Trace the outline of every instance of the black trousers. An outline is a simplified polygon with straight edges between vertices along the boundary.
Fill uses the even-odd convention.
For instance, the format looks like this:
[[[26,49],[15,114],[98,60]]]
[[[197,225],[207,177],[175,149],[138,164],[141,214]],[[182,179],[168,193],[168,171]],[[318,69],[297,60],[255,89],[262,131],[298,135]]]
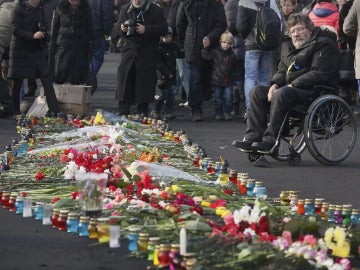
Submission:
[[[247,128],[245,132],[245,139],[247,140],[256,141],[275,142],[286,114],[295,104],[310,104],[311,100],[313,100],[316,94],[312,89],[308,90],[285,86],[278,89],[272,97],[272,101],[268,102],[268,96],[269,86],[255,86],[250,93],[250,104],[247,113]],[[268,113],[269,115],[269,121],[268,118]]]
[[[40,77],[41,82],[43,86],[46,99],[49,110],[55,113],[56,114],[60,111],[59,104],[57,100],[52,82],[51,78],[50,76],[46,76],[44,77]],[[20,91],[22,86],[23,80],[24,79],[13,79],[14,82],[11,94],[11,102],[10,109],[11,113],[14,113],[19,114],[20,112]]]

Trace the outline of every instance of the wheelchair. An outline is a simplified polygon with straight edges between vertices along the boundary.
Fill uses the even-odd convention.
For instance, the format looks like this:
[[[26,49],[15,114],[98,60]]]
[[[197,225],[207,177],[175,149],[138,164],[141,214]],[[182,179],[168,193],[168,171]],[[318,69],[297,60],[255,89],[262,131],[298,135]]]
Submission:
[[[274,146],[271,150],[268,155],[277,160],[282,161],[287,161],[290,166],[298,166],[301,162],[301,153],[307,148],[312,157],[320,163],[324,165],[335,165],[344,161],[351,153],[355,145],[357,137],[357,128],[356,121],[351,108],[346,101],[337,95],[339,93],[335,89],[325,86],[316,86],[315,89],[320,95],[311,102],[310,106],[302,105],[297,105],[287,112],[286,116],[283,121]],[[254,162],[264,155],[256,152],[248,152],[248,157],[249,161]]]

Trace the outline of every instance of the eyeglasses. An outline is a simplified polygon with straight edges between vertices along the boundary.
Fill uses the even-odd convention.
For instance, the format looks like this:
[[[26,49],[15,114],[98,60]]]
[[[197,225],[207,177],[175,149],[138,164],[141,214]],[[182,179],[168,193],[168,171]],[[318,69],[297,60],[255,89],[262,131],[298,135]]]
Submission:
[[[300,32],[299,33],[304,31],[306,28],[305,26],[301,26],[301,27],[294,28],[289,31],[291,35],[292,34],[295,34],[296,32]]]

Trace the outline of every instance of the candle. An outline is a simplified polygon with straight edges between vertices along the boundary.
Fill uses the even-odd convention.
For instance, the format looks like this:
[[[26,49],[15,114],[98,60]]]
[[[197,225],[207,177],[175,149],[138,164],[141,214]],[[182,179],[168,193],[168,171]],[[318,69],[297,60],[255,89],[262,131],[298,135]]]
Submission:
[[[184,255],[186,252],[187,241],[186,230],[185,226],[183,226],[180,231],[180,255]]]

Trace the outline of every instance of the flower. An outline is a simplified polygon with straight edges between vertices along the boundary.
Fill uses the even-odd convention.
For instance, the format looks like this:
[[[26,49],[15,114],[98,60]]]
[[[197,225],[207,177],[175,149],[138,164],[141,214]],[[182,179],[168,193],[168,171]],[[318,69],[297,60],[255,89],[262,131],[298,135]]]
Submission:
[[[346,239],[346,235],[345,228],[342,228],[338,226],[337,225],[334,229],[333,227],[327,229],[324,236],[324,240],[327,246],[332,252],[333,255],[338,257],[345,258],[349,257],[350,251],[350,244],[348,240]]]

